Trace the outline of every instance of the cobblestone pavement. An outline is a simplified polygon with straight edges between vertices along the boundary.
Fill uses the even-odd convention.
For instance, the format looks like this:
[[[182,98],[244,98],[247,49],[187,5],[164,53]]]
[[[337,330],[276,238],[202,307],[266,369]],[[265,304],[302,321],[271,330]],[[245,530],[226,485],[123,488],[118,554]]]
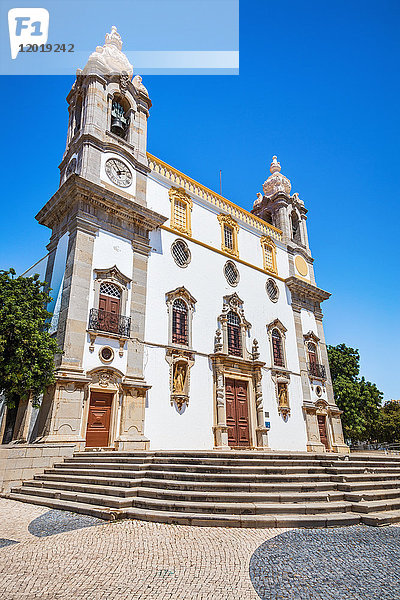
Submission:
[[[344,528],[303,530],[299,529],[285,532],[263,543],[251,557],[249,573],[256,590],[263,600],[279,598],[279,600],[396,600],[400,599],[400,527],[375,528],[364,526],[353,526]]]
[[[135,521],[106,522],[91,518],[0,498],[0,600],[132,600],[141,599],[174,600],[318,600],[399,600],[399,578],[395,562],[400,540],[400,527],[379,528],[355,527],[321,530],[239,529],[179,526]]]
[[[48,512],[54,526],[57,511],[0,498],[0,537],[21,542],[0,549],[0,600],[134,600],[138,599],[177,600],[255,600],[259,598],[249,578],[249,560],[255,550],[266,540],[285,530],[236,529],[180,526],[134,521],[103,522],[99,525],[38,537],[29,532],[31,522],[41,516],[42,529]]]

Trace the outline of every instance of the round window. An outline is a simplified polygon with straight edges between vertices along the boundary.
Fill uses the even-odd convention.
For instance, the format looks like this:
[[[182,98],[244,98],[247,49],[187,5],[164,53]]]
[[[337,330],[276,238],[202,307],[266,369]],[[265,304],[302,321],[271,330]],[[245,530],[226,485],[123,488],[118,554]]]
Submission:
[[[231,286],[236,286],[238,283],[240,278],[238,270],[235,264],[231,261],[227,261],[224,267],[224,274],[227,281]]]
[[[177,265],[181,267],[186,267],[190,263],[191,259],[191,254],[188,246],[185,241],[179,239],[174,241],[171,247],[171,252],[174,259]]]
[[[317,386],[316,389],[316,393],[318,397],[321,397],[322,395],[322,390],[320,386]]]
[[[268,279],[266,283],[266,290],[269,297],[272,302],[277,302],[277,301],[279,297],[279,290],[277,285],[273,279]]]
[[[112,361],[114,357],[114,353],[112,349],[112,348],[106,346],[106,347],[101,348],[100,353],[100,357],[103,361],[107,362],[111,362]]]

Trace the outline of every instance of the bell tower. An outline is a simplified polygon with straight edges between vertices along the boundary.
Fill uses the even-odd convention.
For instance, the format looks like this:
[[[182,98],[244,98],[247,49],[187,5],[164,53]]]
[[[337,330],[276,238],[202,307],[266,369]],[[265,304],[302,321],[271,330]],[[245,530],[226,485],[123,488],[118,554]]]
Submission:
[[[60,186],[74,173],[104,187],[113,187],[125,196],[133,197],[141,204],[145,203],[142,192],[141,179],[133,175],[130,165],[139,173],[146,173],[148,169],[146,153],[147,137],[147,123],[151,102],[146,88],[142,83],[142,79],[138,74],[133,78],[133,68],[122,51],[122,39],[113,25],[111,33],[105,35],[105,44],[99,47],[91,54],[85,67],[77,70],[76,79],[67,98],[69,109],[69,118],[66,149],[60,167]],[[115,153],[119,155],[118,160],[108,161],[112,157],[116,158]],[[130,163],[123,166],[124,158]]]
[[[147,285],[147,265],[150,252],[149,233],[165,221],[166,217],[146,208],[147,176],[150,170],[146,153],[147,123],[151,101],[139,75],[133,76],[133,68],[122,51],[122,40],[114,26],[102,46],[98,46],[90,56],[85,67],[77,70],[76,79],[67,97],[69,116],[66,148],[60,166],[60,187],[36,216],[39,223],[51,228],[46,277],[56,299],[51,327],[61,352],[56,357],[56,382],[44,395],[39,416],[39,436],[43,442],[74,443],[80,448],[92,443],[89,434],[89,426],[99,413],[93,406],[99,396],[108,407],[107,428],[102,444],[121,449],[146,448],[149,442],[144,436],[144,412],[147,384],[144,379],[143,348]]]

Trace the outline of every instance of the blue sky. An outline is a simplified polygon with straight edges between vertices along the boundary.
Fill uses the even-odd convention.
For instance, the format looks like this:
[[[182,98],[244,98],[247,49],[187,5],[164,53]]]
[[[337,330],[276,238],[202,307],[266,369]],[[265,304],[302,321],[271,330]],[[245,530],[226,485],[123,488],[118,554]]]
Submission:
[[[308,227],[318,286],[332,292],[332,298],[323,305],[326,340],[333,345],[342,342],[360,349],[363,374],[385,392],[385,399],[400,398],[399,371],[400,340],[399,299],[398,201],[399,185],[399,49],[400,3],[388,1],[329,2],[242,0],[240,8],[240,76],[147,76],[144,81],[153,102],[149,123],[148,150],[218,192],[219,172],[222,168],[223,195],[249,210],[268,175],[272,154],[277,154],[284,172],[309,209]],[[50,234],[33,217],[58,187],[58,165],[64,152],[67,121],[66,97],[74,78],[65,76],[1,77],[2,140],[1,153],[3,205],[0,244],[0,268],[14,267],[21,272],[42,255]],[[118,2],[110,3],[110,15],[96,44],[103,44],[103,34],[113,24],[124,30],[124,21],[114,9]],[[125,47],[134,46],[135,27],[123,32]]]

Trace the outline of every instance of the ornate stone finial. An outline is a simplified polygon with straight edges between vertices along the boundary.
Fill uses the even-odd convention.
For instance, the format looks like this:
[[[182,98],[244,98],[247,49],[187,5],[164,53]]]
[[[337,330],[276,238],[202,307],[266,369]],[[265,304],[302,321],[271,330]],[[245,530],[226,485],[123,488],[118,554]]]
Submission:
[[[104,75],[119,74],[126,74],[130,81],[133,75],[133,67],[130,63],[125,54],[122,53],[122,40],[115,26],[112,26],[111,33],[107,33],[105,37],[105,44],[102,46],[97,46],[95,51],[90,56],[87,63],[82,72],[83,75],[96,74]]]
[[[289,196],[290,196],[291,186],[290,180],[284,176],[281,172],[281,166],[277,159],[277,156],[273,156],[270,168],[271,175],[268,178],[263,185],[263,189],[264,195],[269,197],[273,196],[276,192],[282,192]]]
[[[271,174],[275,173],[276,172],[280,172],[281,170],[281,166],[277,159],[277,157],[275,154],[272,158],[272,161],[270,166],[270,170]]]
[[[260,355],[259,348],[259,344],[256,338],[254,338],[252,346],[252,359],[255,361],[259,359]]]
[[[214,347],[214,351],[215,353],[222,352],[223,348],[222,337],[222,333],[220,329],[217,329],[215,334]]]
[[[105,37],[105,45],[107,46],[111,45],[115,45],[118,49],[120,52],[122,49],[122,41],[121,37],[117,31],[117,28],[114,26],[112,26],[111,31],[111,33],[107,33]]]
[[[257,199],[254,201],[253,208],[261,203],[263,199],[263,195],[259,192],[257,194]]]

